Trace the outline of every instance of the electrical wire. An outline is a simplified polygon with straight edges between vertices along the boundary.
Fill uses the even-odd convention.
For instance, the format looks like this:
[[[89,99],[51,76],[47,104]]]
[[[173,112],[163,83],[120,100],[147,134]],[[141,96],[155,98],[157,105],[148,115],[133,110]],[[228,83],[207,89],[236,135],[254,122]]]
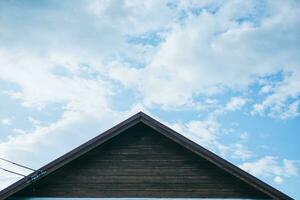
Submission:
[[[32,171],[36,171],[36,170],[26,166],[16,163],[6,159],[2,158],[0,158],[0,160],[2,160],[15,165],[21,167]]]
[[[7,172],[15,174],[21,176],[26,177],[26,175],[21,174],[7,169],[0,167],[0,169],[1,169]]]

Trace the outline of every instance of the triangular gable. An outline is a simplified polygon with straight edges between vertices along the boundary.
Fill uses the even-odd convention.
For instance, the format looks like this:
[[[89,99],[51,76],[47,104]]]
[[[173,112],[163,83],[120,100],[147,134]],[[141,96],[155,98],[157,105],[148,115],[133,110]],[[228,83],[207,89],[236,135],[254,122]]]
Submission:
[[[69,171],[76,166],[76,160],[86,157],[90,157],[91,152],[98,152],[100,156],[109,152],[109,147],[107,151],[101,150],[114,141],[118,141],[117,146],[121,145],[125,142],[132,137],[132,133],[120,140],[127,130],[133,130],[142,125],[145,130],[152,130],[152,133],[144,133],[145,137],[150,134],[148,145],[153,145],[153,132],[155,136],[160,138],[155,141],[166,141],[165,145],[161,145],[162,147],[167,146],[171,149],[164,149],[163,152],[169,152],[171,156],[177,156],[177,160],[173,160],[168,157],[164,160],[160,157],[155,160],[160,159],[159,165],[178,164],[173,170],[176,175],[181,173],[186,173],[187,170],[180,170],[181,166],[190,167],[196,165],[200,165],[189,172],[198,171],[204,170],[203,166],[209,166],[205,173],[210,175],[204,178],[201,174],[194,174],[196,179],[191,178],[184,181],[181,181],[179,185],[166,184],[161,186],[162,183],[167,183],[171,182],[175,184],[181,179],[174,180],[174,176],[170,180],[170,175],[166,175],[164,180],[159,175],[155,176],[149,176],[150,179],[136,181],[136,177],[131,177],[133,182],[125,187],[130,189],[130,191],[146,191],[150,188],[152,192],[129,192],[114,192],[112,196],[112,191],[104,193],[101,197],[179,197],[185,198],[190,197],[200,197],[219,198],[224,194],[223,198],[234,198],[243,197],[254,198],[291,199],[291,198],[223,159],[181,135],[145,114],[141,112],[128,119],[91,140],[59,158],[40,169],[39,172],[34,173],[24,178],[0,192],[0,198],[3,199],[16,195],[30,193],[30,189],[34,184],[29,179],[30,177],[35,179],[34,181],[37,185],[44,180],[49,180],[48,183],[51,183],[51,175],[53,180],[53,174],[58,173],[66,174],[63,169],[70,166]],[[107,186],[106,183],[112,183],[117,178],[118,183],[126,184],[128,180],[124,180],[118,177],[121,174],[109,177],[110,181],[106,182],[104,176],[99,183],[104,192],[106,188],[120,188],[120,185]],[[213,191],[210,190],[214,184],[218,185],[223,192],[218,193],[219,196],[213,195]],[[216,180],[209,177],[224,177],[217,182],[212,182]],[[189,165],[190,160],[186,160],[189,156],[194,158],[192,165]],[[156,192],[163,189],[170,191],[169,193]],[[124,169],[129,166],[136,163],[125,163]],[[172,187],[177,188],[178,193],[172,193]],[[139,173],[139,170],[131,170],[131,174]],[[60,183],[55,181],[51,184],[54,187]],[[181,149],[176,153],[171,153],[177,148]],[[183,152],[190,152],[181,157],[180,156]],[[100,172],[103,173],[108,166],[104,167]],[[157,173],[163,173],[163,170],[156,170]],[[183,174],[183,180],[188,176]],[[137,143],[141,146],[145,143]],[[234,187],[231,184],[238,184]],[[128,174],[130,170],[125,170]],[[166,172],[171,174],[171,170]],[[92,196],[96,198],[101,196]]]

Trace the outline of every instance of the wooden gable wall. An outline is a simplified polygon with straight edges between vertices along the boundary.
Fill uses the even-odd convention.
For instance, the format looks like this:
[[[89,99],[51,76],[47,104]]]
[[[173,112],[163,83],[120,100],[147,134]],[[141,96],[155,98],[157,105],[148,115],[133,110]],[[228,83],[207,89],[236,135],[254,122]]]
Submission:
[[[36,182],[15,194],[13,197],[146,197],[169,198],[249,198],[269,198],[269,197],[237,178],[169,139],[142,123],[140,123],[108,141],[91,151],[76,159]]]

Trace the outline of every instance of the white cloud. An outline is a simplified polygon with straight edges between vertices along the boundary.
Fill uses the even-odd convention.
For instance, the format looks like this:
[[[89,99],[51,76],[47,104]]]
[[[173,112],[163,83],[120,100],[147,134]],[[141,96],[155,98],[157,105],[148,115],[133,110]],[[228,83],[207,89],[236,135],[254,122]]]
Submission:
[[[1,121],[1,123],[4,125],[8,125],[6,126],[12,125],[12,121],[13,122],[11,118],[3,118]]]
[[[182,134],[191,140],[199,144],[225,158],[230,158],[238,160],[245,160],[250,158],[253,156],[253,152],[249,150],[245,145],[239,143],[225,144],[221,139],[226,133],[225,129],[214,119],[211,118],[206,120],[195,120],[184,123],[179,122],[172,124],[167,123],[175,130]]]
[[[264,85],[260,90],[259,93],[262,94],[270,93],[270,92],[274,91],[274,88],[272,86],[268,85]]]
[[[237,159],[245,160],[251,158],[253,155],[254,154],[250,151],[242,144],[236,143],[238,144],[235,144],[230,147],[232,152],[231,157]]]
[[[234,1],[221,3],[217,1],[202,2],[188,1],[179,1],[175,3],[156,1],[101,1],[95,0],[85,4],[76,5],[63,3],[65,11],[55,10],[57,18],[47,19],[47,15],[41,15],[39,22],[47,21],[38,30],[34,28],[26,29],[29,38],[20,38],[15,35],[16,27],[6,24],[9,28],[5,29],[6,41],[16,41],[12,44],[3,46],[12,51],[13,59],[4,55],[3,59],[18,60],[18,52],[30,52],[38,57],[51,57],[49,62],[54,65],[66,66],[71,69],[78,68],[78,64],[89,64],[103,76],[121,81],[125,86],[136,89],[147,106],[159,105],[165,108],[190,105],[198,105],[194,97],[203,95],[208,96],[225,91],[245,89],[261,77],[282,71],[294,74],[299,65],[297,40],[299,20],[299,4],[291,1],[269,1],[260,7],[258,2],[252,1]],[[162,42],[156,47],[150,47],[146,45],[130,44],[127,40],[127,36],[139,37],[144,34],[161,32],[163,28]],[[133,61],[145,64],[145,68],[131,68]],[[74,15],[72,5],[81,15],[82,19]],[[30,28],[30,15],[23,25]],[[45,24],[56,27],[57,32],[52,31]],[[290,110],[286,118],[297,116]],[[300,93],[293,90],[289,96],[296,96]],[[256,106],[265,111],[268,107],[266,102],[265,106]],[[195,8],[200,10],[199,15],[192,14]],[[16,98],[25,93],[12,93]],[[54,12],[50,9],[45,9],[45,13]],[[43,14],[34,9],[33,14]],[[82,27],[77,24],[83,21]],[[294,80],[299,80],[297,74]],[[62,85],[66,80],[61,80]],[[90,30],[84,32],[80,30]],[[45,61],[40,64],[45,65]],[[28,104],[32,103],[29,99]]]
[[[284,119],[293,118],[299,115],[298,109],[299,107],[299,100],[297,100],[287,106],[287,110],[284,111],[280,116],[281,119]]]
[[[257,13],[256,3],[251,1],[243,2],[234,1],[234,2],[225,3],[213,14],[204,10],[198,16],[189,15],[181,25],[174,25],[159,48],[148,66],[142,69],[132,69],[120,66],[110,70],[110,76],[138,90],[143,95],[145,104],[149,106],[158,104],[166,108],[192,104],[195,96],[210,95],[226,91],[226,89],[237,90],[245,89],[260,78],[281,71],[294,73],[295,81],[299,80],[296,75],[296,69],[300,67],[299,62],[297,39],[299,31],[298,27],[300,23],[298,16],[300,10],[299,5],[292,2],[284,2],[280,1],[276,3],[267,2],[265,10]],[[294,90],[289,90],[294,96],[299,94]],[[250,18],[242,23],[237,19],[244,19]],[[290,87],[293,83],[287,83]]]
[[[291,103],[276,101],[270,100],[271,95],[270,97],[265,100],[262,104],[255,104],[251,113],[254,115],[256,114],[263,115],[267,111],[265,110],[270,110],[269,114],[268,115],[273,118],[286,119],[293,118],[299,115],[299,110],[298,112],[299,104],[299,100],[296,100]]]
[[[247,99],[246,99],[242,97],[232,97],[228,103],[227,104],[225,109],[230,111],[234,111],[240,109],[247,103]]]
[[[239,166],[239,167],[252,174],[256,176],[264,178],[268,178],[266,177],[272,178],[275,183],[279,184],[283,182],[285,177],[286,178],[291,177],[298,176],[299,167],[299,161],[289,160],[284,159],[284,160],[280,162],[277,157],[268,156],[261,158],[253,162],[247,162],[240,165]]]
[[[245,106],[248,101],[248,99],[243,97],[232,97],[224,106],[220,105],[219,108],[215,109],[212,113],[211,111],[210,117],[216,118],[217,117],[221,115],[223,115],[229,112],[233,112],[241,109]]]
[[[7,92],[11,97],[22,100],[22,104],[25,106],[34,107],[42,110],[47,105],[53,103],[60,103],[65,104],[65,110],[80,111],[92,115],[99,115],[99,113],[109,109],[109,104],[108,100],[109,96],[113,95],[113,89],[110,84],[97,77],[87,79],[83,77],[86,73],[82,71],[70,77],[58,76],[52,73],[51,69],[55,66],[51,65],[51,58],[43,59],[26,55],[13,55],[6,53],[0,52],[0,75],[0,79],[8,81],[19,85],[21,89],[16,91],[9,91]],[[56,60],[56,64],[60,62],[60,60]],[[77,67],[79,69],[79,63]]]
[[[299,105],[300,83],[300,68],[292,72],[294,73],[285,75],[283,81],[273,86],[271,93],[260,103],[256,103],[253,107],[252,115],[258,114],[261,115],[267,114],[269,116],[274,118],[285,119],[293,118],[299,115]],[[265,87],[267,86],[263,86],[263,88]]]
[[[22,129],[15,128],[11,131],[14,133],[22,135],[26,134],[26,131]],[[10,136],[9,137],[10,139]]]
[[[187,123],[176,123],[172,125],[172,128],[183,134],[187,137],[196,142],[204,146],[209,146],[215,143],[218,137],[220,126],[216,121],[210,120],[199,121],[201,120],[197,121],[191,121]]]
[[[244,133],[241,133],[239,137],[240,139],[245,141],[248,140],[249,136],[250,135],[246,132],[242,132]]]
[[[281,175],[281,169],[277,164],[276,158],[274,157],[269,156],[260,159],[254,162],[247,162],[240,165],[241,168],[256,176],[269,176],[274,174],[279,175]]]
[[[288,160],[284,159],[283,162],[284,170],[287,176],[296,176],[298,175],[299,167],[299,163],[298,161],[298,165],[297,167],[297,162],[290,160]]]
[[[36,127],[40,126],[42,122],[32,117],[30,117],[29,116],[28,121],[31,122],[34,127]]]
[[[115,27],[123,34],[142,34],[148,32],[155,31],[168,28],[168,27],[175,19],[176,13],[169,8],[166,1],[155,0],[149,1],[140,1],[136,0],[132,1],[106,0],[94,0],[89,3],[86,9],[96,16],[101,20],[101,23],[106,23],[111,26]]]
[[[274,182],[277,184],[282,184],[284,180],[282,180],[284,179],[279,176],[277,176],[274,178]]]

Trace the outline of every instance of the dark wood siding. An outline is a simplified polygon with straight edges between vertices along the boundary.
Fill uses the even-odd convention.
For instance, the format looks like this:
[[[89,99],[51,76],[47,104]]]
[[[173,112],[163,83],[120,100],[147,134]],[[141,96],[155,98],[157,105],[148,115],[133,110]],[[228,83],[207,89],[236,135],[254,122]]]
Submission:
[[[155,197],[178,198],[182,197],[213,198],[269,198],[264,194],[241,180],[231,175],[195,154],[167,138],[144,124],[140,123],[117,136],[52,173],[14,195],[16,197],[127,197]]]

